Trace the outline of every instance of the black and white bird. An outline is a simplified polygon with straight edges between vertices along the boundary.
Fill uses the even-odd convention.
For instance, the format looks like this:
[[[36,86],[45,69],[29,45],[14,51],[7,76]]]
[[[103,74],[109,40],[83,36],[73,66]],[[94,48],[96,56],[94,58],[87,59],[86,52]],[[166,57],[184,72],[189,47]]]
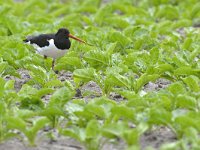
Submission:
[[[86,42],[70,34],[69,30],[65,28],[61,28],[54,34],[41,34],[37,36],[30,36],[25,39],[24,42],[29,44],[33,46],[39,54],[43,55],[45,59],[46,58],[49,57],[53,58],[52,67],[53,71],[54,69],[54,67],[55,59],[60,57],[64,56],[66,52],[67,52],[71,45],[71,43],[69,39],[70,38],[74,39],[82,43],[88,44]]]

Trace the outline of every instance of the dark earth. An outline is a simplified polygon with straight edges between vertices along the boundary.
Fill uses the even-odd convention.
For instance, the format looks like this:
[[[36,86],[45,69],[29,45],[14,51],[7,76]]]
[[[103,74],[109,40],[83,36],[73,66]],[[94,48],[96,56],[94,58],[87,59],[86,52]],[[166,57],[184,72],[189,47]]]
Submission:
[[[24,140],[23,141],[16,138],[12,139],[0,144],[0,150],[55,150],[53,149],[60,150],[84,150],[85,148],[80,143],[73,139],[67,137],[59,136],[56,132],[55,134],[56,140],[52,140],[46,136],[45,135],[44,133],[39,133],[36,142],[37,146],[35,147],[30,147],[28,146],[28,142]],[[152,147],[155,149],[159,149],[160,146],[165,143],[169,143],[177,140],[175,135],[169,128],[165,127],[155,127],[155,129],[147,132],[141,136],[140,141],[141,149],[143,150],[149,148],[147,147]],[[76,96],[81,98],[85,100],[86,101],[89,99],[100,96],[101,94],[101,90],[99,86],[94,82],[91,81],[78,90]],[[27,70],[25,70],[19,69],[18,71],[21,76],[20,80],[19,78],[7,75],[5,78],[7,80],[15,80],[15,88],[17,92],[21,89],[22,85],[26,83],[30,78],[30,76]],[[167,87],[170,83],[171,82],[163,79],[159,79],[154,83],[151,82],[146,85],[145,84],[144,90],[145,92],[152,91],[156,91]],[[107,141],[107,143],[103,145],[101,149],[106,150],[121,150],[126,149],[126,144],[122,141],[118,141],[114,143]],[[58,75],[58,79],[62,81],[68,80],[72,82],[72,74],[71,72],[67,72],[61,71]],[[111,93],[110,98],[116,101],[122,101],[123,97],[115,93]],[[47,95],[43,97],[43,101],[48,101],[51,96],[52,95]]]

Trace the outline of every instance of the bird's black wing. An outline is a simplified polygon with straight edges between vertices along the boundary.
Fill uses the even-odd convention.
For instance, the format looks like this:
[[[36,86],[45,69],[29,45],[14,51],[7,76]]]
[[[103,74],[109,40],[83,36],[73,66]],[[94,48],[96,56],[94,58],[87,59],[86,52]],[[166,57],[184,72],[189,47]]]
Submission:
[[[48,40],[56,38],[55,37],[55,35],[53,34],[42,34],[38,36],[31,36],[27,37],[24,41],[23,39],[24,42],[29,42],[30,40],[30,44],[36,44],[40,47],[50,46],[49,45],[49,44]]]

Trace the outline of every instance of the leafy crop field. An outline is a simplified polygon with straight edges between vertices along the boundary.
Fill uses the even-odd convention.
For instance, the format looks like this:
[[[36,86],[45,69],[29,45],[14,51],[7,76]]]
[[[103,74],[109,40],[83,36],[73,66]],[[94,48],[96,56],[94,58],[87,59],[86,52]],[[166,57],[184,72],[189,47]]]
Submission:
[[[199,149],[200,141],[199,135],[200,131],[200,30],[200,2],[196,0],[77,0],[20,0],[16,1],[8,0],[0,0],[0,143],[0,150],[15,149],[56,149],[79,149],[94,150],[109,149],[126,150],[148,149],[175,150]],[[51,69],[52,58],[45,59],[36,53],[32,47],[23,43],[23,39],[28,35],[37,35],[41,33],[48,33],[55,32],[62,27],[68,28],[72,34],[85,40],[93,46],[78,43],[72,40],[72,46],[65,56],[56,60],[55,69],[60,72],[56,74]],[[53,147],[56,142],[58,147]]]

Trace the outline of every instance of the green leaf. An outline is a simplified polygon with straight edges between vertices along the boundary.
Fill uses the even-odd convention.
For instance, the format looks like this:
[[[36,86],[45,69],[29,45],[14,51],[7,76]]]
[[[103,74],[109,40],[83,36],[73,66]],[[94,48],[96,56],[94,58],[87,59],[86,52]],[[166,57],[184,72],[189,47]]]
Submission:
[[[142,86],[143,86],[149,82],[152,81],[154,81],[160,77],[161,76],[157,74],[149,75],[145,73],[146,74],[144,74],[140,77],[139,78],[136,82],[135,85],[135,91],[137,92],[141,90]]]
[[[128,145],[128,146],[135,145],[139,145],[139,137],[140,137],[138,132],[136,128],[134,129],[128,130],[123,133],[123,137]]]
[[[58,61],[60,62],[56,65],[55,69],[62,70],[68,68],[68,66],[71,66],[73,69],[69,70],[71,71],[75,70],[74,69],[83,68],[83,63],[82,63],[80,58],[76,57],[65,56],[67,57],[63,57]]]
[[[145,36],[149,34],[149,31],[148,30],[144,28],[139,28],[141,27],[137,26],[136,27],[132,29],[133,35],[130,35],[134,37],[134,39],[144,38]]]
[[[155,15],[156,15],[156,18],[163,18],[161,17],[172,20],[178,19],[179,15],[178,9],[177,8],[170,5],[162,5],[164,6],[160,7],[159,8]]]
[[[161,64],[158,66],[154,68],[158,70],[159,71],[155,73],[157,73],[162,74],[169,71],[170,72],[172,72],[174,68],[173,67],[172,65],[168,64]]]
[[[176,20],[178,21],[174,22],[173,27],[174,29],[178,28],[189,27],[192,25],[192,20],[188,19],[179,19],[181,20]]]
[[[60,110],[62,109],[56,106],[48,106],[47,108],[40,111],[39,114],[43,116],[48,116],[46,117],[51,118],[57,116],[63,116],[64,115],[63,110]]]
[[[159,49],[156,47],[155,47],[151,49],[150,52],[151,62],[149,63],[153,64],[156,64],[158,62],[159,56]]]
[[[7,124],[8,129],[18,129],[20,131],[24,133],[26,132],[26,125],[25,121],[18,117],[11,116],[7,116],[6,118]]]
[[[30,97],[26,96],[28,97],[21,98],[20,108],[23,109],[38,110],[42,109],[43,107],[44,109],[44,104],[42,100],[39,98],[32,96],[34,97]]]
[[[119,46],[124,47],[128,45],[128,44],[132,41],[121,33],[119,32],[111,32],[109,35],[108,40],[109,38],[110,42],[116,42],[116,41],[121,45]]]
[[[112,6],[111,5],[107,5],[105,6],[100,8],[98,12],[95,14],[94,21],[98,23],[100,25],[101,25],[105,22],[103,21],[105,17],[109,14],[110,14],[111,11],[112,13]]]
[[[119,86],[123,87],[127,87],[129,90],[131,87],[131,81],[128,77],[120,75],[121,74],[114,73],[112,74],[111,74],[107,77],[105,81],[105,85]]]
[[[191,91],[198,92],[200,91],[200,89],[199,85],[200,81],[198,77],[193,75],[190,75],[190,76],[183,79],[183,80],[189,87]]]
[[[51,97],[49,103],[48,107],[49,106],[59,105],[61,107],[65,106],[63,105],[65,104],[69,101],[71,100],[75,93],[75,92],[70,89],[67,87],[63,87],[57,90],[56,91]]]
[[[172,94],[176,95],[183,94],[187,91],[186,90],[184,86],[181,82],[177,82],[172,84],[167,88]]]
[[[117,42],[112,43],[108,44],[106,48],[107,50],[108,56],[111,56],[115,50],[117,45]]]
[[[37,95],[35,94],[39,91],[37,89],[30,86],[31,85],[24,84],[23,85],[19,92],[18,93],[19,96],[22,97],[26,97],[30,95],[30,96]]]
[[[14,88],[15,80],[10,80],[6,82],[4,86],[5,89],[8,90],[14,90]]]
[[[47,82],[46,82],[44,87],[58,87],[63,85],[61,81],[57,79],[53,80],[51,80]]]
[[[169,112],[166,110],[162,108],[151,108],[150,112],[149,113],[149,117],[150,117],[148,122],[151,124],[163,125],[167,125],[171,123],[172,121],[172,116],[171,112]]]
[[[6,83],[4,79],[0,77],[0,97],[2,97],[4,92],[4,86]]]
[[[0,65],[0,75],[3,74],[7,66],[8,66],[7,63],[3,62],[1,62]]]
[[[27,119],[35,116],[36,114],[36,113],[30,110],[26,109],[20,109],[19,111],[18,109],[17,116],[22,119]]]
[[[103,118],[107,117],[106,111],[105,111],[103,107],[102,109],[102,107],[95,104],[89,104],[85,107],[85,111],[86,110],[92,114],[93,115],[97,116],[101,118]]]
[[[96,120],[90,120],[87,125],[86,130],[86,134],[87,138],[91,138],[91,139],[95,138],[100,135],[100,125],[98,121]]]
[[[106,18],[105,17],[105,21],[108,25],[109,23],[109,26],[113,26],[114,27],[123,29],[129,26],[130,25],[129,22],[122,18],[121,18],[115,16]]]
[[[71,137],[79,141],[80,142],[84,142],[86,139],[86,134],[84,129],[74,126],[73,127],[65,129],[61,129],[60,131],[61,135],[63,135]]]
[[[39,92],[38,90],[36,95],[39,97],[45,96],[47,94],[51,94],[54,90],[51,88],[44,88],[40,89]]]
[[[135,118],[135,113],[134,109],[126,107],[127,106],[115,106],[117,107],[113,107],[111,110],[112,116],[116,116],[121,119],[124,119],[133,120],[134,122]]]
[[[193,62],[195,61],[195,57],[196,59],[200,53],[199,49],[196,49],[192,51],[189,58],[190,61]]]
[[[27,136],[31,145],[34,145],[35,143],[35,139],[37,135],[37,134],[39,131],[40,130],[48,123],[49,123],[49,120],[45,117],[41,118],[40,118],[36,120],[33,122],[33,126],[26,132],[26,136]]]
[[[200,69],[194,69],[190,67],[181,67],[177,69],[174,71],[175,76],[176,75],[191,75],[200,76]]]
[[[84,60],[88,63],[89,63],[91,67],[98,68],[98,67],[103,68],[107,67],[108,66],[110,61],[110,57],[108,53],[101,51],[91,51],[87,52],[84,56]]]
[[[185,130],[189,127],[193,127],[199,130],[198,123],[200,123],[200,121],[198,120],[193,119],[195,118],[190,118],[192,117],[187,115],[185,116],[180,116],[176,118],[175,117],[174,125],[176,128],[179,135],[182,135],[184,130]]]
[[[195,18],[196,16],[199,12],[200,8],[200,3],[196,3],[193,7],[190,14],[191,18]]]
[[[76,83],[79,83],[80,81],[84,82],[88,82],[94,80],[95,80],[96,74],[96,73],[95,69],[91,68],[86,68],[84,69],[77,69],[73,72],[73,76]]]
[[[197,102],[196,99],[190,96],[186,95],[178,95],[176,99],[176,106],[181,108],[185,108],[194,109],[195,110],[197,106]]]
[[[188,48],[189,50],[192,44],[193,40],[193,39],[189,37],[190,38],[186,38],[183,45],[183,48],[187,50]]]
[[[107,137],[112,138],[116,136],[118,137],[122,137],[124,132],[128,127],[125,123],[116,122],[118,123],[112,123],[104,125],[102,129],[102,134]]]
[[[45,69],[39,66],[31,65],[26,65],[26,68],[31,71],[30,74],[33,79],[32,80],[36,82],[37,82],[43,86],[44,84],[45,86],[45,81],[47,77],[47,73]]]
[[[120,94],[122,96],[126,98],[128,99],[126,100],[129,100],[137,98],[137,96],[135,92],[130,90],[114,89],[115,92]]]

